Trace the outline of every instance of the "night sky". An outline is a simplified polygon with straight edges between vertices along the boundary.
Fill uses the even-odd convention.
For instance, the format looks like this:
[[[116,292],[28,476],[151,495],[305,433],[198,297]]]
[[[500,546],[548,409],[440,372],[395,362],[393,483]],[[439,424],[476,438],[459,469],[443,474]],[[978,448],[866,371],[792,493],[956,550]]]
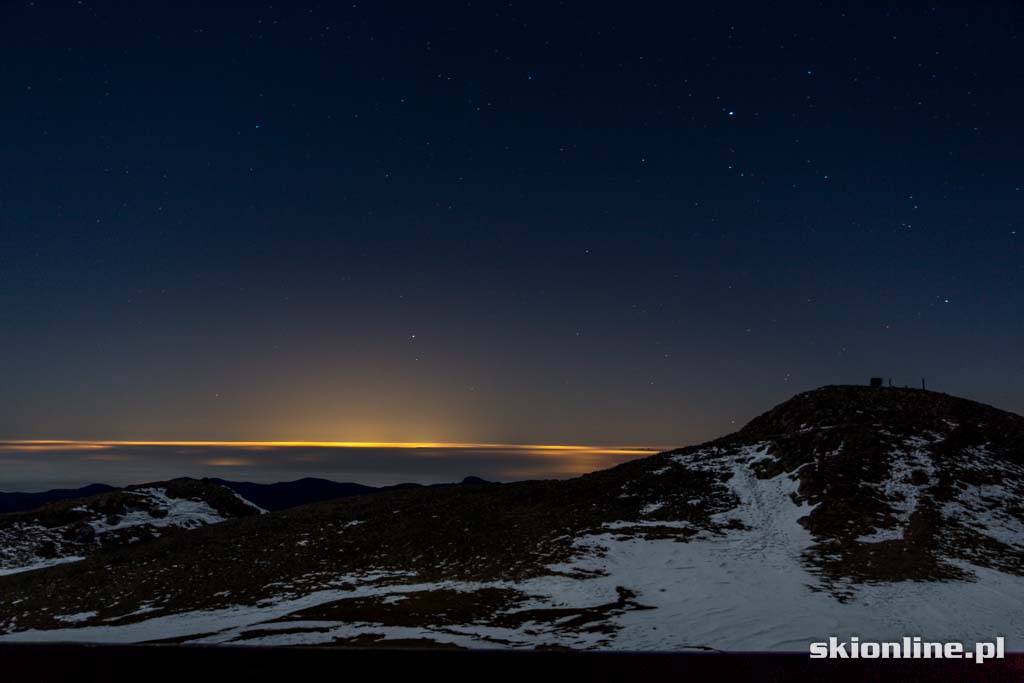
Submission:
[[[366,2],[206,8],[204,3],[4,3],[0,11],[0,439],[368,441],[661,446],[695,443],[727,432],[798,391],[880,375],[1024,412],[1024,3],[991,1],[956,3],[742,3]]]

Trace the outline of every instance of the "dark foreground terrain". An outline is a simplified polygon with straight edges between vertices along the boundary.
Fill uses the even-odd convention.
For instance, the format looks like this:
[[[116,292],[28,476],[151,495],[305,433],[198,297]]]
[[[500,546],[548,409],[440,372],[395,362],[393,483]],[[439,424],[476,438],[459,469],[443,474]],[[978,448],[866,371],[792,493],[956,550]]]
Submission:
[[[263,514],[253,514],[96,553],[79,562],[0,577],[0,641],[70,640],[95,642],[369,646],[424,645],[458,648],[805,651],[807,643],[831,635],[893,639],[910,634],[941,640],[988,640],[1001,634],[1011,650],[1024,646],[1024,524],[1024,418],[973,401],[921,390],[835,386],[800,394],[717,441],[651,456],[571,480],[422,488],[376,493]]]
[[[118,681],[192,681],[199,680],[278,681],[295,680],[298,671],[303,680],[420,680],[436,677],[446,681],[520,681],[537,679],[545,681],[672,681],[700,683],[707,681],[818,681],[823,682],[897,680],[908,682],[1015,681],[1024,677],[1024,655],[1016,654],[979,665],[972,662],[942,660],[810,660],[806,654],[636,653],[520,652],[490,650],[460,651],[430,650],[286,648],[161,647],[148,646],[0,645],[0,668],[5,680],[29,683],[69,681],[114,683]]]

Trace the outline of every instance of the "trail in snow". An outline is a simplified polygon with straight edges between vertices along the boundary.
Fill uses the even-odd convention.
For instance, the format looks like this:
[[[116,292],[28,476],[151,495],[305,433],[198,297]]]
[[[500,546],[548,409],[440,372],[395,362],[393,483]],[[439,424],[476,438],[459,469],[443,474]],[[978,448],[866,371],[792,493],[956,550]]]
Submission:
[[[850,602],[841,603],[819,587],[817,577],[807,571],[799,559],[814,539],[797,521],[813,509],[792,500],[798,485],[794,472],[758,480],[749,465],[768,456],[761,445],[732,456],[702,458],[699,454],[680,457],[675,465],[727,473],[726,487],[741,502],[734,510],[716,515],[716,522],[738,519],[746,527],[717,533],[702,531],[688,541],[628,537],[616,530],[638,525],[634,520],[608,524],[605,531],[576,539],[579,556],[573,561],[551,567],[553,574],[517,583],[400,583],[408,578],[392,575],[339,577],[356,585],[355,590],[322,590],[300,596],[284,596],[255,605],[153,617],[137,623],[21,632],[0,637],[3,641],[70,640],[99,642],[131,642],[206,634],[196,642],[265,645],[317,644],[366,634],[388,638],[420,638],[472,647],[559,645],[576,648],[677,651],[699,646],[728,650],[806,651],[807,644],[830,637],[893,640],[906,636],[971,643],[1003,636],[1009,649],[1024,649],[1024,578],[966,565],[979,579],[973,582],[908,582],[857,586]],[[514,610],[564,607],[583,608],[616,602],[619,586],[636,593],[634,603],[656,609],[625,608],[608,613],[613,632],[565,629],[559,622],[528,623],[515,628],[499,628],[479,623],[445,626],[400,627],[331,621],[266,623],[299,610],[337,600],[374,596],[396,602],[404,593],[445,589],[470,592],[485,588],[513,588],[534,597]],[[241,640],[242,635],[258,628],[260,637]],[[285,629],[308,629],[301,632],[273,633]],[[577,578],[585,571],[594,578]]]

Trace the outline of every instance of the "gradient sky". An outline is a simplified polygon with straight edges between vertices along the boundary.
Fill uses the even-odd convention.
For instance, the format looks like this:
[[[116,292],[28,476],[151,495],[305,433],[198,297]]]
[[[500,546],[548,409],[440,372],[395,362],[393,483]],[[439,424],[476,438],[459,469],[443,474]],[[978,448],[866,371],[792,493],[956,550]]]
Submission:
[[[995,1],[952,3],[422,3],[362,2],[207,8],[197,5],[17,2],[0,6],[0,439],[441,441],[528,444],[672,445],[721,435],[802,389],[888,376],[1024,412],[1024,137],[1024,3]]]
[[[95,481],[117,486],[172,479],[180,476],[221,477],[237,481],[276,482],[311,476],[374,485],[390,485],[408,482],[429,484],[457,481],[471,474],[491,481],[566,478],[605,468],[652,452],[640,449],[482,444],[428,444],[244,443],[48,441],[44,442],[0,441],[0,489],[23,491],[37,491],[58,488],[76,488]]]

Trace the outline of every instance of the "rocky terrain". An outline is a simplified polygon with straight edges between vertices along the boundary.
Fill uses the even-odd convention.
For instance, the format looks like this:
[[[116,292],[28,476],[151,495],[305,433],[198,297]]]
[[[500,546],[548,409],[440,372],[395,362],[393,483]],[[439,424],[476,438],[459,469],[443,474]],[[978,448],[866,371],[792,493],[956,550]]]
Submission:
[[[263,511],[227,488],[208,482],[186,479],[109,490],[81,498],[51,502],[30,511],[0,515],[0,576],[81,560],[90,555],[148,541],[180,531],[221,522],[228,518],[257,515]]]
[[[75,563],[0,578],[0,640],[134,642],[684,650],[690,648],[798,650],[829,635],[887,639],[912,634],[938,640],[1006,639],[1010,650],[1024,645],[1024,418],[968,400],[922,390],[834,386],[800,394],[717,441],[659,454],[570,480],[421,488],[377,493],[258,515],[247,515],[139,544],[120,545]]]

